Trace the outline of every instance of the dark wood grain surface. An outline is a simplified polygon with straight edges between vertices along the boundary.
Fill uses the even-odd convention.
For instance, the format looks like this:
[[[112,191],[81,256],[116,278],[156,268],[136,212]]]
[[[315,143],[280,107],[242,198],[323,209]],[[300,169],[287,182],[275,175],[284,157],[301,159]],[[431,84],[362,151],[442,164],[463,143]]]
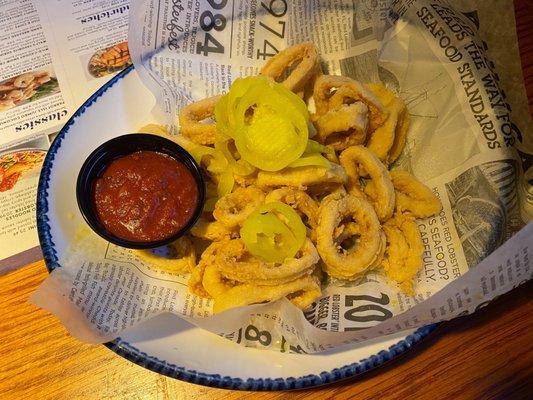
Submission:
[[[0,298],[2,313],[0,320],[0,399],[225,399],[322,399],[326,398],[347,399],[427,398],[436,399],[533,399],[533,286],[531,282],[503,296],[476,314],[441,325],[437,332],[407,354],[378,369],[358,378],[315,389],[292,392],[253,393],[213,389],[190,384],[162,376],[144,369],[121,358],[102,346],[84,344],[70,337],[56,318],[28,303],[29,296],[48,275],[42,260],[0,277]],[[533,114],[533,0],[515,1],[520,51],[530,109]]]
[[[519,41],[519,45],[523,74],[529,105],[530,112],[533,116],[533,0],[515,0],[516,29]]]

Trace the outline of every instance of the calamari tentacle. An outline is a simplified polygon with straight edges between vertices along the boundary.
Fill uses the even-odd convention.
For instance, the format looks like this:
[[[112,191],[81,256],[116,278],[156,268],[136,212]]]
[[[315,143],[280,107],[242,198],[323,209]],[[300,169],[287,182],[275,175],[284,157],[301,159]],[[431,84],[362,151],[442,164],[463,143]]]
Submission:
[[[198,265],[193,269],[188,282],[188,287],[190,292],[201,297],[208,298],[212,297],[212,296],[204,285],[203,283],[206,269],[208,265],[214,265],[215,257],[216,252],[223,248],[229,240],[225,239],[224,240],[213,242],[206,248],[202,254]],[[213,292],[217,292],[216,287],[214,289],[210,287],[209,289]]]
[[[413,279],[416,275],[422,266],[422,256],[424,248],[419,230],[414,218],[402,214],[398,214],[384,224],[383,228],[387,242],[387,246],[384,259],[382,265],[386,275],[392,280],[397,282],[402,290],[409,295],[414,295],[413,286]]]
[[[192,236],[202,239],[212,241],[218,241],[230,238],[236,236],[236,230],[227,227],[219,221],[209,221],[204,218],[200,218],[198,222],[194,225],[190,232]]]

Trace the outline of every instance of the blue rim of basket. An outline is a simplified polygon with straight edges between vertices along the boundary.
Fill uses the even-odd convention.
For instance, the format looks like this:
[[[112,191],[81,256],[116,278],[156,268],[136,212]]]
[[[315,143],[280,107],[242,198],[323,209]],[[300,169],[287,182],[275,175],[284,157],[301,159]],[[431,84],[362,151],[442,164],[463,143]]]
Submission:
[[[159,359],[143,352],[120,338],[104,344],[108,348],[126,359],[152,371],[174,378],[196,384],[213,387],[238,390],[266,391],[300,389],[318,386],[357,376],[386,363],[406,352],[416,344],[420,342],[436,329],[437,324],[431,324],[418,329],[404,339],[384,350],[368,358],[332,370],[300,377],[245,379],[206,373],[188,369]],[[99,99],[108,89],[134,69],[133,64],[115,76],[94,93],[73,115],[63,127],[51,145],[45,158],[39,180],[37,196],[37,222],[38,234],[46,265],[49,272],[59,267],[57,253],[52,240],[48,216],[48,192],[51,169],[57,152],[61,146],[61,142],[78,117],[89,107]]]

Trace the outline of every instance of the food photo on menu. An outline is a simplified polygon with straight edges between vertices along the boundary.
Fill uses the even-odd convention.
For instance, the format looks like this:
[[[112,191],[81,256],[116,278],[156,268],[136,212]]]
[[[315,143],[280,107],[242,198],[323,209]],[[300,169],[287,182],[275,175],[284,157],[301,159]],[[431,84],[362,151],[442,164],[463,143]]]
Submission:
[[[58,92],[58,83],[56,78],[47,71],[29,71],[0,82],[0,111],[6,110],[50,95]]]
[[[132,64],[127,44],[127,40],[97,51],[91,56],[87,66],[88,71],[93,77],[97,78],[118,72]]]
[[[22,263],[28,263],[43,256],[39,246],[35,219],[36,207],[35,200],[39,175],[49,144],[47,137],[37,139],[0,151],[0,244],[0,271],[4,272],[15,268]]]
[[[397,357],[432,333],[443,322],[471,314],[531,279],[533,144],[531,116],[523,83],[512,79],[522,74],[517,48],[510,53],[501,35],[489,33],[494,10],[473,1],[315,2],[276,0],[258,2],[215,0],[191,2],[150,0],[65,2],[31,1],[24,11],[38,22],[27,38],[39,36],[47,47],[20,62],[0,53],[0,63],[11,70],[0,75],[0,274],[43,259],[49,275],[36,287],[28,301],[52,314],[72,337],[82,343],[103,344],[121,356],[154,372],[205,386],[245,390],[283,390],[313,387],[355,376]],[[13,6],[0,4],[1,11],[18,15]],[[504,57],[514,57],[518,63],[503,63]],[[515,26],[512,12],[505,21]]]

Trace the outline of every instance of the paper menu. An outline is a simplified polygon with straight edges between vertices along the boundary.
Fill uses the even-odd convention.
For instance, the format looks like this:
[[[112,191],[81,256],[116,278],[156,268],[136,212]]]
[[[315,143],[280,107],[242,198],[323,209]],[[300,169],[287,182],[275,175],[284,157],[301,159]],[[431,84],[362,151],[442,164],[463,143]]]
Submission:
[[[120,70],[131,64],[126,40],[128,26],[129,0],[109,1],[31,0],[23,2],[8,0],[0,3],[0,157],[14,150],[24,148],[36,148],[47,150],[50,142],[78,107],[95,91]],[[3,211],[0,211],[0,273],[41,258],[35,223],[35,200],[39,169],[35,167],[30,175],[26,173],[14,189],[0,193]],[[14,218],[8,214],[21,214],[21,208],[31,211],[31,216]],[[23,196],[20,192],[22,185],[29,186]],[[21,228],[29,224],[26,233],[21,233]]]

